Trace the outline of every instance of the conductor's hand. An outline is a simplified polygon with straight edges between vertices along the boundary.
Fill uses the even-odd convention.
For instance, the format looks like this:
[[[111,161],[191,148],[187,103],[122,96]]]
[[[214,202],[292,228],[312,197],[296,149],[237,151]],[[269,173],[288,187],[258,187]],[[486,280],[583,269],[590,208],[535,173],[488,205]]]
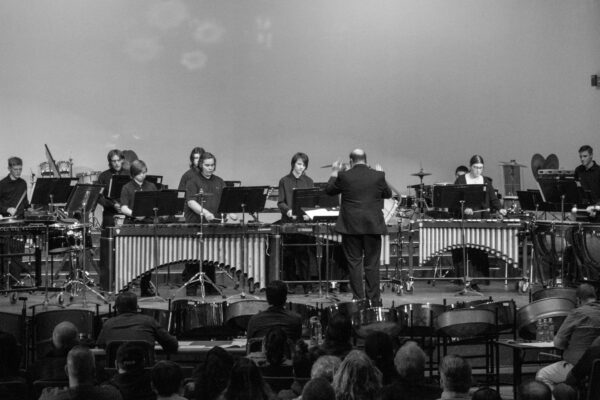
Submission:
[[[465,208],[464,210],[464,214],[467,215],[473,215],[474,213],[472,208]]]
[[[343,163],[339,160],[337,160],[332,163],[332,176],[337,176],[338,172],[343,169]]]
[[[383,169],[381,165],[380,164],[376,164],[375,166],[375,170],[378,171],[383,172]]]

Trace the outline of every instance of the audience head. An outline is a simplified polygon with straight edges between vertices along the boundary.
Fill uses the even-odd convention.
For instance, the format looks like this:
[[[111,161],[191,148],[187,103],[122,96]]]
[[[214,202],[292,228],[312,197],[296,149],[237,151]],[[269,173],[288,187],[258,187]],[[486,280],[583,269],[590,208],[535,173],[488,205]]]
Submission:
[[[421,380],[424,378],[424,374],[426,362],[426,353],[420,348],[416,342],[412,341],[407,341],[397,352],[394,359],[396,370],[403,380]]]
[[[333,377],[340,367],[341,361],[339,357],[329,355],[325,355],[318,358],[313,365],[311,371],[310,379],[324,378],[331,382],[333,381]]]
[[[327,379],[323,378],[314,378],[307,382],[303,389],[301,398],[304,400],[335,400],[336,398],[335,392],[331,384]]]
[[[118,295],[114,306],[118,314],[129,313],[136,313],[138,310],[137,296],[134,292],[126,291]]]
[[[302,339],[298,339],[295,344],[292,354],[293,371],[296,378],[302,378],[306,379],[311,377],[311,369],[314,362],[318,357],[314,351],[319,349],[318,347],[314,347],[309,349],[307,343]]]
[[[67,321],[63,321],[56,325],[53,331],[52,339],[53,344],[56,349],[65,349],[69,350],[73,347],[79,343],[78,338],[79,333],[77,327],[71,322]]]
[[[273,327],[268,331],[263,340],[264,353],[267,361],[270,365],[275,366],[281,365],[285,359],[291,357],[290,345],[288,343],[288,339],[286,334],[281,327]]]
[[[94,357],[91,351],[88,347],[80,345],[75,345],[69,352],[67,356],[66,372],[69,379],[69,384],[71,387],[87,383],[93,383],[95,379],[95,362]]]
[[[224,394],[225,400],[259,400],[268,399],[271,395],[270,389],[265,383],[258,367],[252,360],[242,357],[235,362],[232,369],[228,386]]]
[[[131,342],[125,342],[117,348],[115,366],[119,371],[130,372],[143,370],[144,366],[145,349],[139,344]]]
[[[369,333],[365,339],[364,346],[365,353],[368,355],[382,373],[385,381],[395,376],[394,359],[394,345],[391,336],[384,332],[375,331],[370,333]]]
[[[596,296],[596,292],[594,287],[589,284],[585,283],[578,286],[576,290],[576,298],[580,304],[584,304],[595,301],[597,297]]]
[[[523,383],[518,387],[517,394],[517,400],[552,400],[552,394],[551,390],[545,383],[538,381],[533,380],[528,382]]]
[[[471,368],[468,362],[458,355],[447,355],[442,360],[439,367],[440,379],[440,383],[444,391],[447,391],[461,393],[467,393],[471,386],[472,381]]]
[[[9,333],[0,331],[0,378],[10,377],[14,377],[18,376],[19,365],[20,361],[20,353],[17,340],[14,335]]]
[[[275,306],[284,306],[286,302],[287,298],[287,286],[283,281],[279,280],[275,280],[270,282],[267,286],[266,291],[266,297],[269,304]]]
[[[208,400],[216,400],[227,386],[234,361],[233,357],[224,349],[218,346],[214,346],[207,354],[205,361],[196,379],[195,390],[197,399]]]
[[[502,400],[502,399],[499,393],[495,390],[489,387],[483,387],[473,392],[471,399],[472,400]]]
[[[336,313],[331,316],[328,322],[328,324],[325,335],[326,340],[334,342],[345,343],[350,341],[352,333],[352,325],[351,320],[347,316],[342,313]]]
[[[357,350],[352,350],[342,362],[338,370],[334,376],[332,384],[338,400],[340,399],[357,400],[377,398],[382,388],[382,377],[381,373],[370,359],[364,352]]]
[[[163,360],[156,363],[151,372],[151,383],[154,391],[160,396],[170,396],[179,393],[183,380],[183,375],[181,367],[173,361]]]

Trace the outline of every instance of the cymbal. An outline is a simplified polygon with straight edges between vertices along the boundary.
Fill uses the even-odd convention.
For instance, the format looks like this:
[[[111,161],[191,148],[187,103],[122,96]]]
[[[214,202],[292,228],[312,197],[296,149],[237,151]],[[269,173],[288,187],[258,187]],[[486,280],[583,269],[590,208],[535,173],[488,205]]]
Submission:
[[[422,177],[432,175],[431,173],[423,172],[423,170],[419,171],[421,172],[411,174],[411,176],[416,176],[422,178]]]
[[[504,166],[508,166],[521,167],[526,168],[527,166],[523,164],[518,163],[514,160],[509,161],[511,162],[500,161],[500,165]]]

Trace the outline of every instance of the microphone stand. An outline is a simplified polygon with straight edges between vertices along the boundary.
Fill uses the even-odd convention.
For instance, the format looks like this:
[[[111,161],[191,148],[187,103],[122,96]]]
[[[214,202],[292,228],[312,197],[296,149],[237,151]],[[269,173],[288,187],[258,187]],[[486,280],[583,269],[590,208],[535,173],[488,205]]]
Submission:
[[[461,240],[463,260],[463,266],[464,276],[463,280],[464,286],[462,290],[456,294],[465,296],[468,295],[483,296],[483,294],[476,290],[471,287],[471,281],[469,276],[469,272],[467,256],[465,236],[465,227],[464,208],[465,200],[460,200],[461,208]]]

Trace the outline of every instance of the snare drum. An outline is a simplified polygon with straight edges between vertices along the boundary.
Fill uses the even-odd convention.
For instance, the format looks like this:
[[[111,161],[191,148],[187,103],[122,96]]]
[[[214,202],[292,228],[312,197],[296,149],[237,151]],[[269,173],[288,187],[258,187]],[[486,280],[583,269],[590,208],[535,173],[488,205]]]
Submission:
[[[85,172],[79,173],[75,176],[78,178],[78,183],[83,184],[93,184],[97,182],[99,177],[101,173],[101,171],[88,171],[90,172]]]

